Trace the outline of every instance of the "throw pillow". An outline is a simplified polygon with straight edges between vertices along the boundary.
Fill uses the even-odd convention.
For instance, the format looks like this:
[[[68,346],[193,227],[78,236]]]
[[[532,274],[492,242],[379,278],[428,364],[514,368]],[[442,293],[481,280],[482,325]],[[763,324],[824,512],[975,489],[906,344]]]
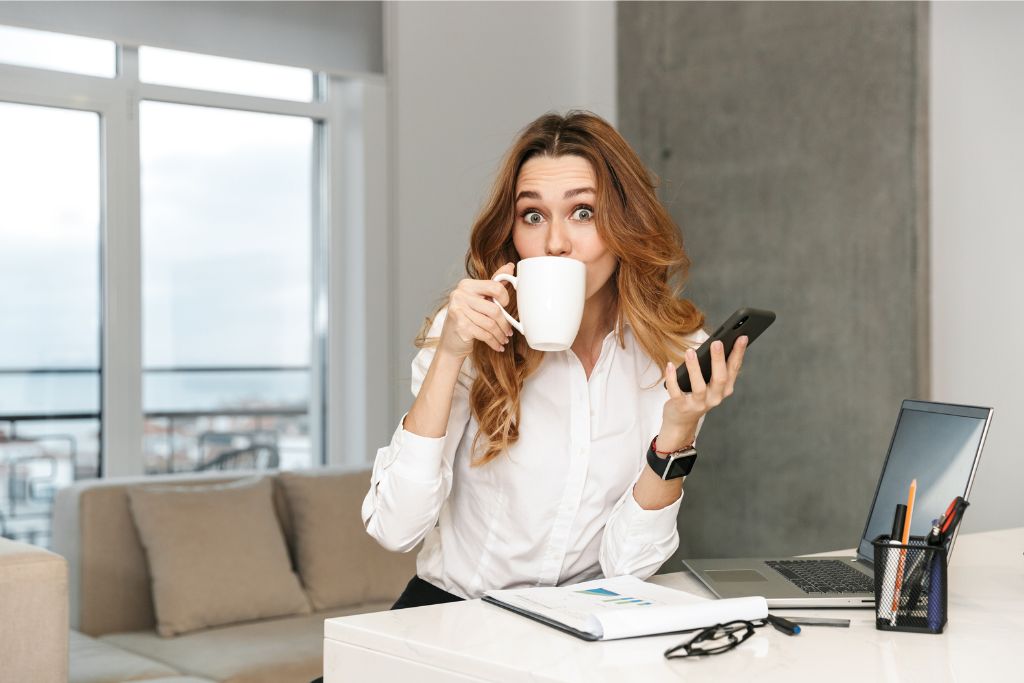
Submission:
[[[366,532],[361,519],[361,505],[370,485],[370,472],[336,473],[321,471],[307,472],[282,472],[276,479],[284,489],[293,526],[296,564],[308,597],[316,611],[376,601],[394,601],[415,572],[415,552],[400,554],[386,551]]]
[[[129,490],[131,509],[148,561],[158,633],[164,637],[209,627],[245,621],[310,612],[310,607],[291,565],[284,537],[274,511],[272,480],[259,475],[230,483],[205,486],[176,486],[142,485]]]

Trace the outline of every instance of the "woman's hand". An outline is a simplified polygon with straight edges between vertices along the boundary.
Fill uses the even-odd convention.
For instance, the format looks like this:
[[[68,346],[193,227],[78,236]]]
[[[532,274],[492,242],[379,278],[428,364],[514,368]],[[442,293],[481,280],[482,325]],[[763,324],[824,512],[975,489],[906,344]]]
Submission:
[[[735,383],[741,367],[748,340],[747,336],[741,336],[736,342],[726,363],[722,341],[716,341],[711,344],[712,374],[709,384],[705,382],[694,350],[688,350],[685,355],[685,364],[690,380],[692,393],[685,393],[680,389],[676,376],[676,366],[670,362],[666,365],[665,378],[670,397],[664,406],[662,428],[658,436],[656,448],[660,451],[672,451],[691,445],[694,441],[699,419],[733,393]]]
[[[510,301],[507,289],[503,283],[490,280],[463,279],[449,296],[447,315],[441,332],[438,351],[458,359],[464,359],[472,352],[474,341],[479,340],[498,352],[503,352],[507,341],[511,338],[512,328],[502,314],[495,302],[507,307]],[[515,265],[508,263],[500,268],[494,275],[501,273],[513,274]]]

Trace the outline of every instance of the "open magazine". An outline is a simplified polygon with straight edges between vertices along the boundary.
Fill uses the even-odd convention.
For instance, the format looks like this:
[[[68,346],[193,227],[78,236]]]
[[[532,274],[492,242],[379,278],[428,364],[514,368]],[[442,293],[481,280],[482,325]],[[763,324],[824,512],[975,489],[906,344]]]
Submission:
[[[734,620],[753,620],[767,618],[768,608],[764,597],[754,597],[714,600],[646,582],[632,576],[622,576],[565,586],[486,591],[483,600],[559,629],[586,640],[607,640],[661,634],[701,628]]]

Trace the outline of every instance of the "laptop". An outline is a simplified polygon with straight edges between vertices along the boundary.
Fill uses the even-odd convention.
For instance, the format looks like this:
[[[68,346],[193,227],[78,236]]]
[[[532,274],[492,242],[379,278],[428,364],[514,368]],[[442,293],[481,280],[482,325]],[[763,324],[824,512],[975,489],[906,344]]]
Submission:
[[[906,503],[910,482],[916,477],[918,485],[911,525],[911,536],[927,535],[933,520],[940,517],[956,496],[968,498],[992,416],[992,409],[912,400],[904,400],[902,404],[880,477],[855,557],[845,557],[729,559],[695,559],[682,561],[718,598],[765,596],[769,607],[874,607],[873,538],[891,533],[896,504]],[[950,554],[956,534],[948,545]]]

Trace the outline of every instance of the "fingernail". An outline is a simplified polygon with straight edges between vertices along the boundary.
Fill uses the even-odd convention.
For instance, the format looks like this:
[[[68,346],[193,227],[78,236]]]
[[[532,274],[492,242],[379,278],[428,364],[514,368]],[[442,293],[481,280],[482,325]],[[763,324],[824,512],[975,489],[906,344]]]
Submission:
[[[506,347],[503,344],[500,348],[500,351],[503,352],[504,352]]]
[[[688,349],[686,352],[686,358],[689,359],[694,359],[696,354],[695,353],[693,349]]]

